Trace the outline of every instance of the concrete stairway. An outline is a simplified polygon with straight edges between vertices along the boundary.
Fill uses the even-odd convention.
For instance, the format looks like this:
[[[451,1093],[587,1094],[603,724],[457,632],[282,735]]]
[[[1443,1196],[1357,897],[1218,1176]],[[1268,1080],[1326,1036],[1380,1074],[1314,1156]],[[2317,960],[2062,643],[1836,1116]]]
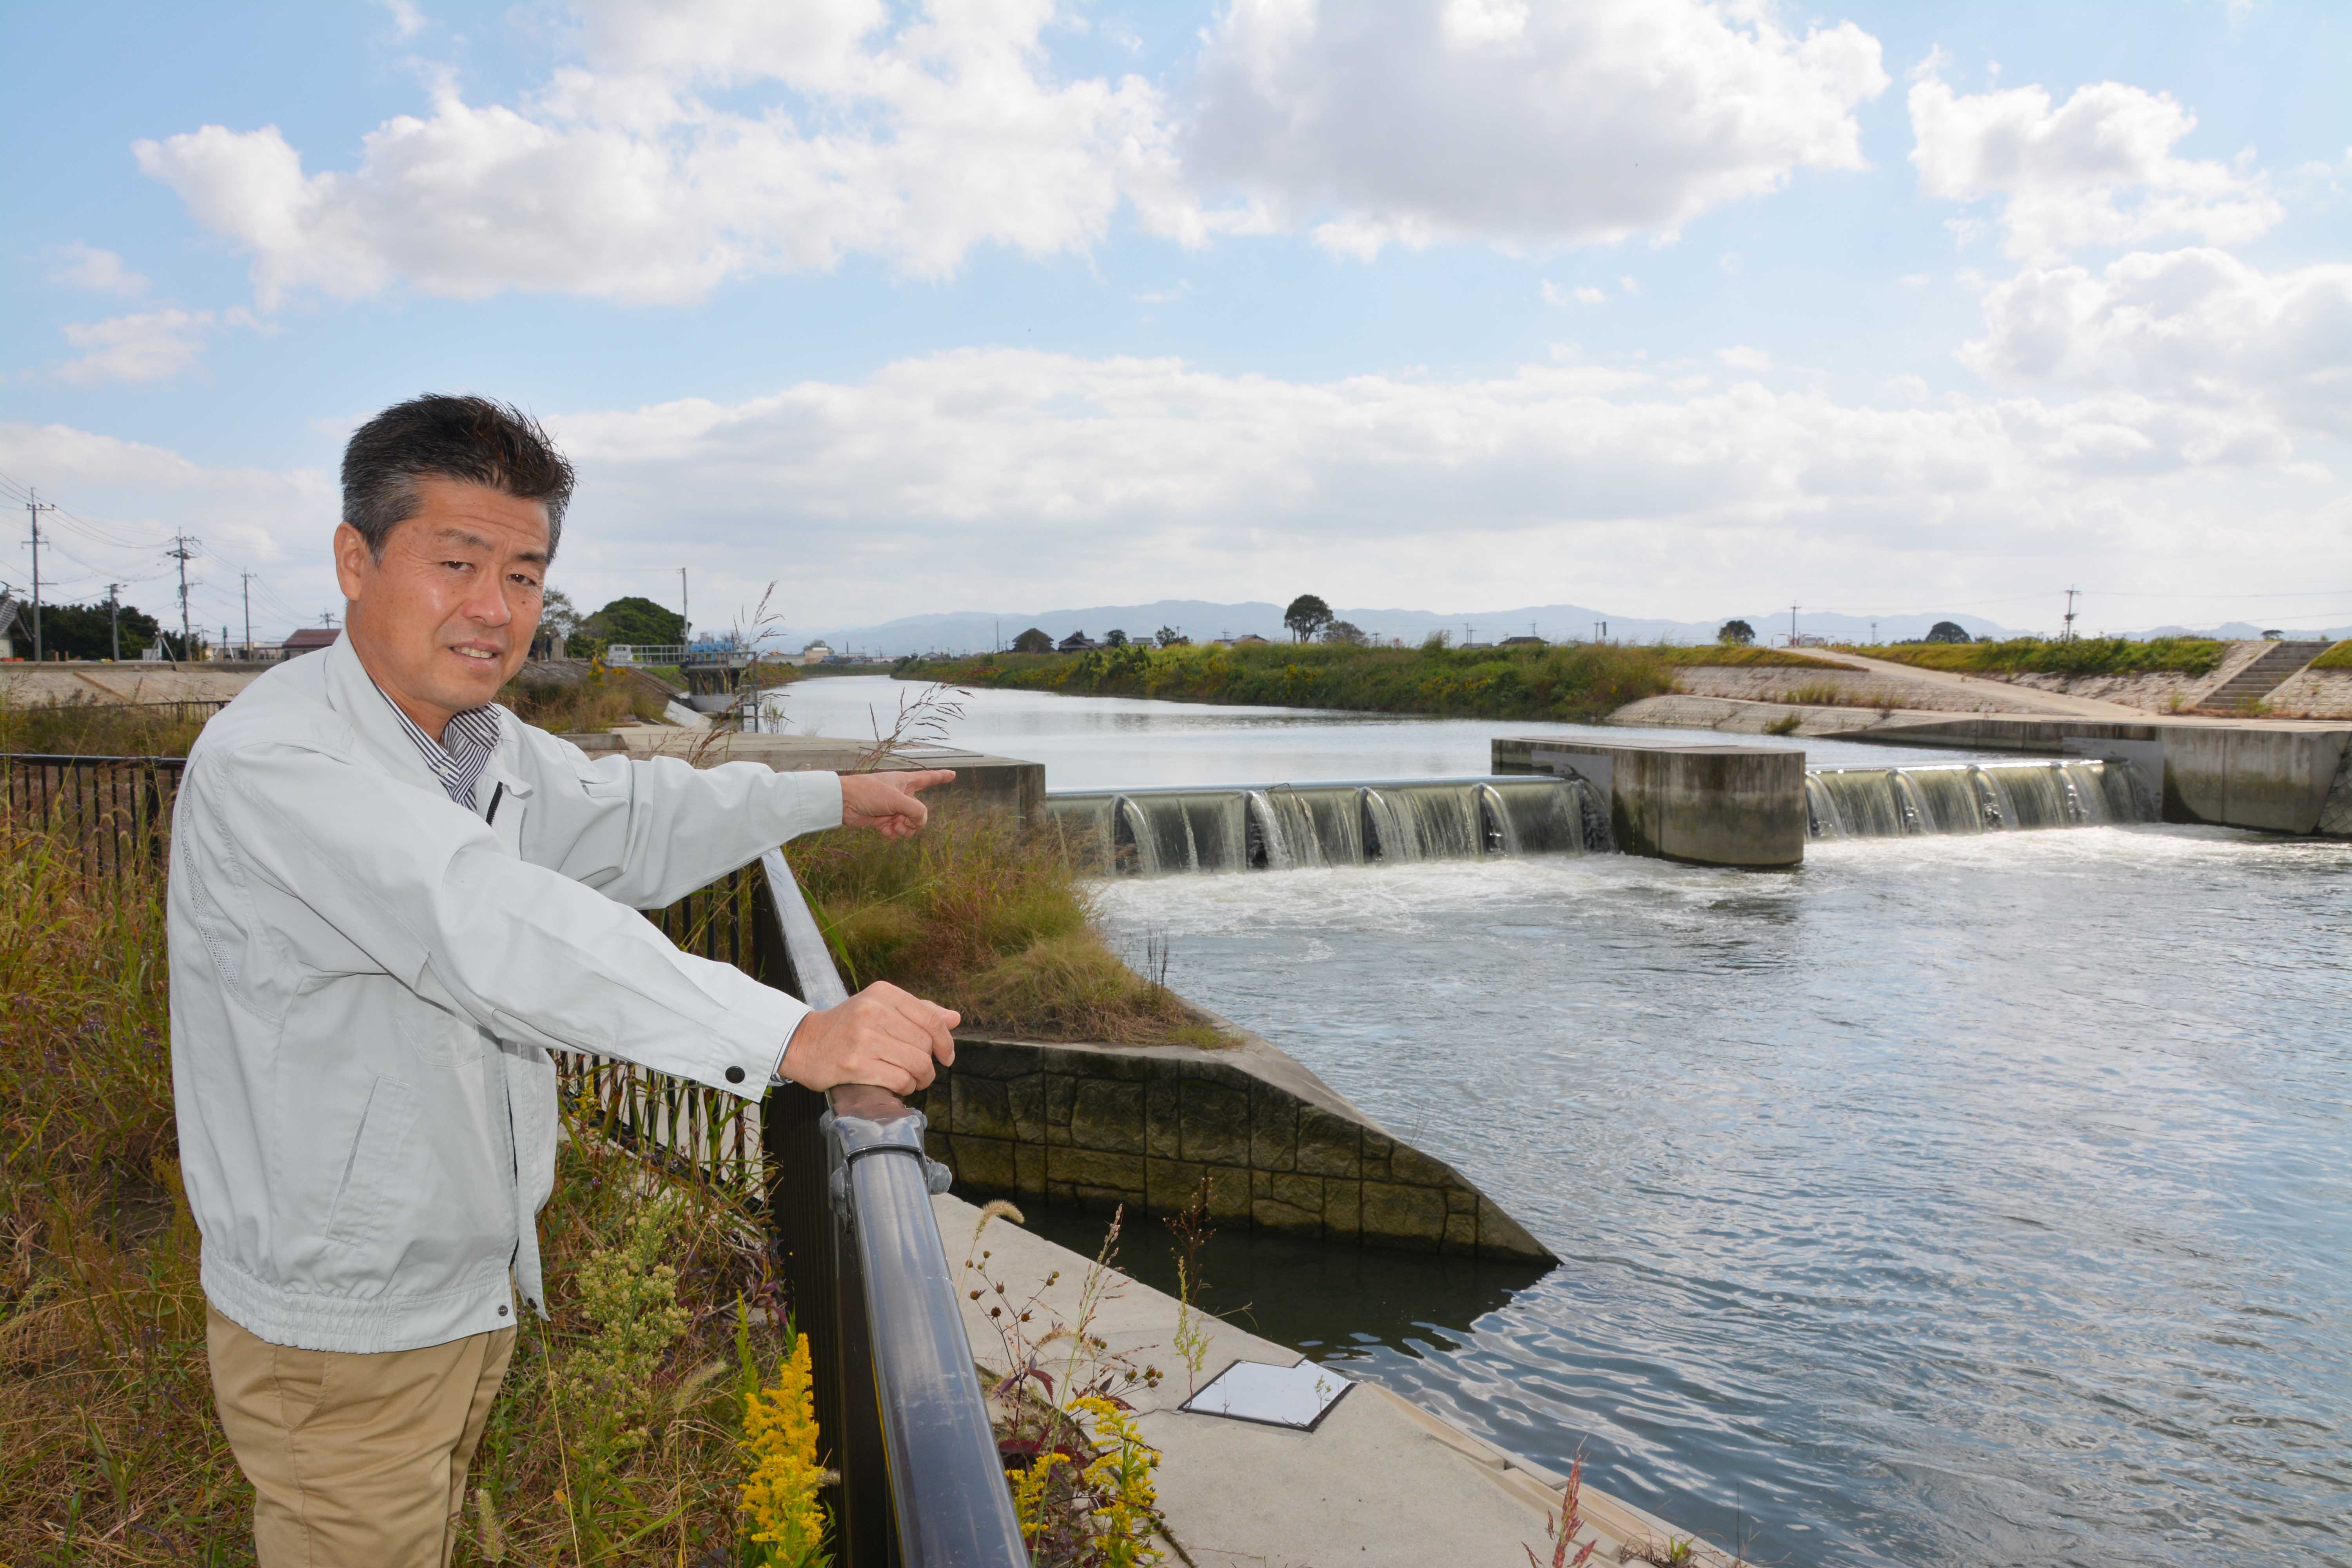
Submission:
[[[2331,646],[2326,640],[2282,642],[2270,645],[2251,662],[2200,700],[2199,708],[2205,711],[2235,713],[2249,702],[2259,700],[2301,670]]]

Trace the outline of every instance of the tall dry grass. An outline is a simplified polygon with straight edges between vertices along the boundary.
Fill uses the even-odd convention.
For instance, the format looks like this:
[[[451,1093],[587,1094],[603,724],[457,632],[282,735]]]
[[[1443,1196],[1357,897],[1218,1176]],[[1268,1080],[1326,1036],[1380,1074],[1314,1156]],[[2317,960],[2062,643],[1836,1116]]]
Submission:
[[[0,1563],[249,1563],[251,1497],[212,1412],[194,1226],[180,1195],[170,1088],[162,877],[152,867],[101,889],[83,883],[73,847],[42,826],[0,817]],[[474,1472],[485,1505],[471,1511],[458,1562],[623,1563],[734,1560],[740,1424],[730,1348],[739,1298],[766,1310],[782,1307],[759,1231],[720,1194],[650,1167],[604,1136],[593,1110],[573,1106],[542,1231],[553,1321],[528,1322]],[[615,1330],[579,1286],[592,1258],[625,1253],[651,1199],[669,1214],[664,1247],[686,1321],[645,1381],[641,1442],[595,1452],[566,1390],[572,1363],[595,1364]],[[782,1342],[761,1327],[754,1348],[772,1369]]]
[[[851,989],[885,979],[963,1013],[969,1026],[1006,1030],[1029,1038],[1140,1045],[1189,1044],[1214,1048],[1231,1042],[1155,978],[1139,974],[1112,950],[1102,933],[1090,891],[1055,837],[1021,828],[1004,815],[968,808],[935,811],[929,827],[912,839],[892,842],[869,834],[828,833],[796,840],[786,851]]]

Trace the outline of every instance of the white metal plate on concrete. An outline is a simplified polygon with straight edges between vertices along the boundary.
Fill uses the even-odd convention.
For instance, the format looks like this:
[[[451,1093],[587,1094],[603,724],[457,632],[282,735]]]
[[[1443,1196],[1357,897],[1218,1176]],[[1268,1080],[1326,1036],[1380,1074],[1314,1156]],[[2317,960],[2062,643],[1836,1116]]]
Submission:
[[[1190,1413],[1222,1416],[1310,1432],[1352,1384],[1352,1380],[1307,1361],[1289,1367],[1237,1360],[1180,1406]]]

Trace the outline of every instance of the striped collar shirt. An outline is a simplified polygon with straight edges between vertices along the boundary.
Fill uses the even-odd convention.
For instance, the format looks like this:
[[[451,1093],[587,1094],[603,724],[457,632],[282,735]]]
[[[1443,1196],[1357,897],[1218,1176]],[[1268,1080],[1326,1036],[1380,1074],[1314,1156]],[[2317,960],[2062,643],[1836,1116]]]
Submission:
[[[499,710],[492,705],[455,713],[448,721],[442,742],[436,742],[387,696],[386,700],[452,801],[471,811],[476,785],[501,736]]]

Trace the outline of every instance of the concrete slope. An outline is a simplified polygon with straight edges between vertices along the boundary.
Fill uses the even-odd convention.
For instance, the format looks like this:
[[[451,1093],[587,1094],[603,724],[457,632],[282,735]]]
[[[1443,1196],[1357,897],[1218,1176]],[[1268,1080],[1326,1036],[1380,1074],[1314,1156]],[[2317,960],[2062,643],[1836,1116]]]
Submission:
[[[2149,716],[2144,710],[2122,704],[2050,692],[2032,688],[1962,674],[1928,669],[1899,662],[1865,658],[1843,649],[1824,650],[1824,656],[1862,667],[1876,674],[1910,679],[1927,685],[1949,689],[1957,696],[1997,685],[2021,710],[2074,717],[2144,723]]]

